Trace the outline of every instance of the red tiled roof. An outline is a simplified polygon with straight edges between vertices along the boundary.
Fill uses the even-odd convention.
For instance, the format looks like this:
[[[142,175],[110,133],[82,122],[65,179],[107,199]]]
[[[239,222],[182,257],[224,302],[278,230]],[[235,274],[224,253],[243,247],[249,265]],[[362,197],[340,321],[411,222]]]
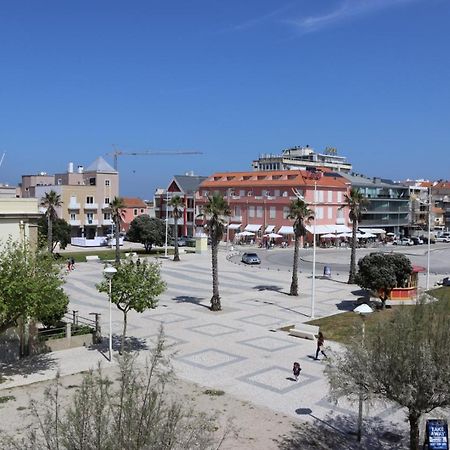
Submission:
[[[200,188],[223,187],[254,187],[259,186],[263,187],[268,186],[314,186],[314,181],[311,177],[311,172],[303,170],[284,170],[282,171],[260,171],[238,172],[222,172],[213,174],[200,184]],[[339,176],[322,176],[317,182],[317,186],[328,187],[334,187],[345,188],[349,183],[347,179]]]
[[[146,208],[147,206],[143,200],[139,198],[129,197],[122,197],[123,203],[125,208]]]
[[[448,181],[443,181],[436,183],[433,187],[433,188],[438,189],[442,188],[447,189],[449,189],[450,187],[450,182]]]

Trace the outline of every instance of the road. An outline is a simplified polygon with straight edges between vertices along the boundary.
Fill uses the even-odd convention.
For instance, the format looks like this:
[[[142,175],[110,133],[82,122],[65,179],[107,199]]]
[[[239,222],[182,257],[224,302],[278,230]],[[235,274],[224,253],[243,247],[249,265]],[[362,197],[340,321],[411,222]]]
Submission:
[[[333,272],[344,272],[349,270],[350,252],[350,248],[329,249],[317,248],[316,255],[316,274],[322,273],[324,265],[330,266]],[[388,246],[381,248],[357,249],[357,260],[369,253],[376,251],[392,252],[403,253],[410,259],[412,264],[427,268],[427,251],[428,249],[426,245],[407,247]],[[261,259],[261,266],[266,266],[274,269],[285,270],[290,270],[292,266],[293,247],[285,249],[278,248],[268,250],[259,248],[255,250]],[[430,272],[439,275],[450,275],[450,245],[442,243],[438,243],[431,246],[430,261]],[[312,272],[312,263],[313,253],[312,249],[300,249],[300,271],[308,272]],[[253,250],[249,248],[239,246],[235,249],[242,252]],[[232,262],[240,262],[240,255],[237,255],[232,258]]]

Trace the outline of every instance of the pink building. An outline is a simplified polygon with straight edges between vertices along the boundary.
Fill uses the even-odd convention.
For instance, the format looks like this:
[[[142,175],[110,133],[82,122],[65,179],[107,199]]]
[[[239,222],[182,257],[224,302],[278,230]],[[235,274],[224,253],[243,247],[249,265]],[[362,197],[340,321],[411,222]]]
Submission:
[[[130,226],[130,223],[137,217],[145,214],[149,214],[148,208],[146,204],[142,199],[138,198],[127,197],[123,197],[124,208],[122,210],[121,231],[127,232]]]
[[[232,214],[230,218],[228,235],[231,241],[238,232],[248,231],[255,234],[255,239],[261,238],[264,234],[273,232],[285,236],[287,240],[291,239],[293,232],[292,227],[293,221],[287,218],[289,211],[289,204],[300,195],[315,213],[315,219],[307,228],[312,234],[314,221],[316,228],[316,236],[331,233],[351,232],[349,225],[348,211],[345,207],[345,198],[350,186],[349,182],[344,178],[333,172],[326,171],[320,172],[315,172],[304,170],[290,170],[289,171],[237,172],[215,173],[201,183],[196,194],[196,214],[200,213],[201,207],[213,193],[218,193],[226,198],[231,208]],[[306,239],[312,240],[309,234]]]

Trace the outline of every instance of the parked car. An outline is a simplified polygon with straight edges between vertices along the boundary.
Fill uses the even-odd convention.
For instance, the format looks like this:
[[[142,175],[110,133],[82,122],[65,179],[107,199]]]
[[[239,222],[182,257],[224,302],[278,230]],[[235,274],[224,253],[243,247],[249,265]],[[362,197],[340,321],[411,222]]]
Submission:
[[[435,238],[436,243],[437,242],[442,242],[449,243],[450,241],[450,237],[443,235],[441,235]]]
[[[393,246],[394,245],[411,246],[414,245],[412,240],[410,238],[404,237],[400,239],[393,242]]]
[[[424,242],[420,237],[414,236],[410,238],[412,241],[414,245],[422,245]]]
[[[178,246],[181,247],[185,247],[187,245],[187,241],[184,238],[180,237],[176,240],[178,241]],[[172,237],[171,241],[171,245],[174,245],[175,241]]]
[[[261,262],[260,258],[259,257],[256,253],[243,253],[241,261],[246,264],[260,264]]]
[[[419,237],[421,238],[424,244],[428,244],[428,237],[427,235],[423,235]],[[430,238],[430,243],[435,245],[436,239],[432,234]]]

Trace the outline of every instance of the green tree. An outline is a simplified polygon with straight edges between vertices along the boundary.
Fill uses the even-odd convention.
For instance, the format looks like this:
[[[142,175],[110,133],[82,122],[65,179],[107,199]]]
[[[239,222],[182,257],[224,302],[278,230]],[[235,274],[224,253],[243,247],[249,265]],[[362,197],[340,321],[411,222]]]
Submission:
[[[137,217],[131,222],[130,227],[127,233],[127,238],[129,241],[141,243],[143,244],[147,253],[151,251],[153,245],[157,245],[160,246],[164,244],[165,238],[165,222],[157,218],[151,218],[147,215],[142,215]]]
[[[47,242],[48,250],[51,254],[53,251],[53,236],[52,232],[53,228],[53,224],[57,218],[56,208],[60,207],[62,204],[61,196],[54,191],[52,189],[50,192],[46,192],[44,196],[41,199],[40,206],[46,209],[45,215],[47,219]]]
[[[290,289],[290,296],[298,296],[298,268],[299,248],[300,238],[306,235],[306,231],[305,222],[309,222],[313,217],[314,213],[303,200],[298,198],[298,199],[292,201],[289,207],[288,219],[294,220],[293,228],[294,232],[294,249],[293,268],[292,279]]]
[[[345,194],[345,205],[339,209],[349,208],[349,217],[352,222],[352,232],[351,253],[349,275],[348,284],[352,284],[355,283],[356,267],[356,250],[357,240],[356,236],[358,228],[359,222],[362,218],[362,214],[365,210],[366,205],[368,204],[368,200],[363,195],[357,188],[351,188],[349,194]]]
[[[178,238],[178,220],[182,217],[184,209],[184,205],[183,201],[180,196],[176,195],[169,200],[169,204],[172,208],[172,215],[174,219],[174,256],[173,261],[180,261],[179,255]]]
[[[47,326],[67,311],[68,298],[62,288],[63,282],[61,266],[46,252],[39,251],[35,252],[30,250],[29,246],[7,241],[0,253],[0,333],[4,332],[9,328],[17,325],[18,318],[29,319],[42,319]]]
[[[211,311],[217,311],[221,310],[221,305],[219,291],[218,266],[218,246],[224,234],[226,221],[225,220],[226,217],[230,216],[231,212],[230,208],[224,197],[218,194],[214,194],[213,196],[208,197],[208,202],[203,206],[203,210],[201,215],[206,221],[205,229],[211,240],[212,262],[212,272],[213,294],[211,300]]]
[[[438,408],[446,408],[450,406],[450,329],[450,305],[448,299],[429,304],[420,303],[414,306],[399,306],[392,320],[379,321],[373,331],[368,332],[364,341],[354,340],[343,353],[335,356],[326,370],[330,384],[331,394],[336,400],[342,396],[352,398],[360,392],[367,399],[379,399],[392,402],[407,409],[407,416],[410,427],[410,450],[419,450],[419,427],[421,416]]]
[[[111,214],[113,221],[114,225],[115,249],[115,259],[116,265],[120,265],[120,228],[124,215],[124,210],[123,212],[124,204],[122,197],[114,197],[110,204]]]
[[[382,308],[385,308],[385,303],[394,287],[406,287],[410,276],[412,272],[412,268],[410,260],[405,256],[401,254],[375,252],[365,256],[358,261],[358,272],[355,277],[355,282],[361,287],[372,291],[377,294],[382,302]]]
[[[71,227],[65,220],[60,218],[56,218],[52,224],[52,253],[54,250],[58,243],[61,249],[65,249],[67,245],[71,242]],[[38,224],[39,234],[42,239],[48,242],[48,223],[45,217],[39,218]]]
[[[144,261],[139,264],[135,264],[131,259],[127,259],[124,263],[117,267],[117,272],[112,279],[111,290],[111,300],[123,314],[123,330],[120,350],[120,354],[123,354],[125,344],[127,325],[127,315],[132,310],[141,313],[150,308],[156,308],[158,296],[164,292],[166,286],[160,275],[160,268],[158,264]],[[97,287],[100,292],[109,293],[109,280],[105,278]]]

